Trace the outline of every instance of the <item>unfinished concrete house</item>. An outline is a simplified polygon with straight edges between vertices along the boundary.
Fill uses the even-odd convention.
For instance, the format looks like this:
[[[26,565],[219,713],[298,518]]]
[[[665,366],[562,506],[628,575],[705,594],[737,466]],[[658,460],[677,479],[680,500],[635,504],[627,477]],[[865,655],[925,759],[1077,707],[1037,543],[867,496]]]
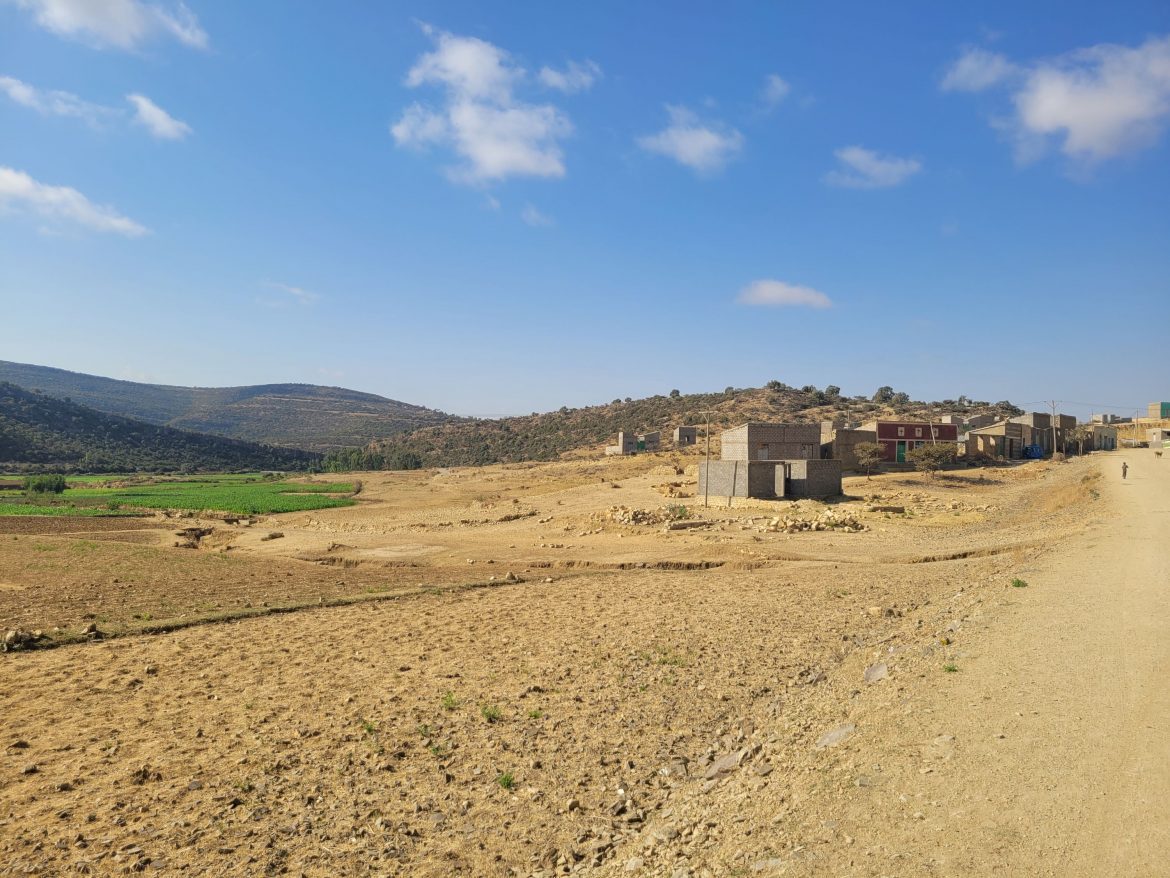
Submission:
[[[721,435],[721,458],[725,460],[758,461],[804,459],[820,459],[821,427],[817,424],[782,424],[748,423],[725,431]]]
[[[1054,451],[1064,451],[1066,444],[1069,440],[1069,432],[1077,427],[1076,417],[1057,413],[1055,423],[1050,413],[1031,412],[1008,419],[1012,423],[1022,424],[1033,429],[1029,444],[1040,445],[1046,456]]]
[[[1019,423],[1004,421],[968,431],[965,452],[968,459],[987,458],[1009,460],[1021,458],[1024,446],[1030,443],[1032,428]]]
[[[606,455],[622,455],[635,454],[638,449],[638,437],[634,433],[626,431],[619,431],[617,435],[617,444],[606,446],[605,451]]]
[[[854,450],[855,446],[862,443],[876,443],[876,432],[871,430],[856,429],[847,421],[824,421],[821,425],[821,459],[835,459],[841,461],[842,471],[861,471],[861,467]]]
[[[835,496],[841,493],[841,461],[820,459],[820,426],[816,424],[789,425],[750,423],[724,432],[721,437],[722,460],[700,463],[698,494],[705,496],[773,499]]]
[[[660,432],[656,431],[651,433],[640,434],[637,438],[636,447],[638,451],[656,451],[660,450],[661,440]]]
[[[674,433],[674,443],[676,448],[694,446],[697,442],[697,427],[693,426],[680,426],[675,428]]]

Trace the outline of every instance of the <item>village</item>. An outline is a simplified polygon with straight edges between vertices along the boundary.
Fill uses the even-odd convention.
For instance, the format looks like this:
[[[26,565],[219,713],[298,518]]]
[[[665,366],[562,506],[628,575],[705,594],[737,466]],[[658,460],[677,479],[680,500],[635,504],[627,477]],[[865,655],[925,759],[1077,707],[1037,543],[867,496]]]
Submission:
[[[935,466],[981,466],[1025,460],[1056,459],[1125,447],[1150,447],[1159,458],[1163,448],[1170,447],[1170,402],[1150,402],[1146,416],[1095,415],[1082,424],[1075,416],[1055,412],[1031,412],[1011,417],[944,415],[932,420],[877,419],[864,422],[829,420],[816,423],[748,423],[723,431],[717,438],[718,458],[711,459],[711,437],[705,428],[706,456],[698,468],[698,494],[705,497],[768,499],[823,498],[841,495],[843,474],[914,469],[924,447],[936,448]],[[618,431],[616,443],[605,447],[605,455],[620,456],[663,450],[660,430],[643,433]],[[673,431],[674,450],[696,448],[700,433],[699,426],[677,426]]]

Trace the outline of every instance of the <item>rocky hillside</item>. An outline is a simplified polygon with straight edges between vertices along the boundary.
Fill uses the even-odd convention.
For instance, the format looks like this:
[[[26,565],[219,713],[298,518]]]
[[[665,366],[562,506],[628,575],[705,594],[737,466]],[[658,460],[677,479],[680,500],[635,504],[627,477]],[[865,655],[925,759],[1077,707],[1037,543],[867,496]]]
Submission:
[[[304,470],[314,466],[321,459],[319,454],[180,430],[114,415],[0,382],[0,471],[121,472]]]
[[[182,387],[131,382],[40,366],[0,361],[0,380],[55,397],[70,400],[102,412],[132,418],[155,424],[268,444],[321,451],[341,447],[362,445],[406,431],[453,420],[442,412],[348,389],[305,384],[280,384],[217,388]]]
[[[1009,402],[989,403],[965,399],[930,402],[914,401],[888,387],[881,388],[871,397],[842,397],[837,388],[794,388],[775,381],[762,388],[730,388],[718,393],[655,396],[637,400],[615,400],[609,404],[492,420],[471,420],[420,429],[369,446],[367,450],[379,460],[417,460],[423,465],[472,465],[530,460],[549,460],[580,449],[598,451],[615,440],[616,431],[662,431],[665,443],[676,425],[703,424],[703,411],[709,410],[713,432],[749,421],[813,422],[840,418],[857,421],[890,415],[921,417],[955,414],[970,416],[986,413],[1009,415],[1021,411]]]

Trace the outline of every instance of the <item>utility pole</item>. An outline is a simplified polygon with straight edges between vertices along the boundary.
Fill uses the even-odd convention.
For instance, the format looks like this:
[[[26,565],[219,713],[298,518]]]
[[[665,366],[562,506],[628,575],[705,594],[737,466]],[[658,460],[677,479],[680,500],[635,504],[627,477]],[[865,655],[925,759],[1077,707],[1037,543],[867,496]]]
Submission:
[[[1051,418],[1052,440],[1052,452],[1054,456],[1057,450],[1056,445],[1056,441],[1057,429],[1056,425],[1057,421],[1056,410],[1056,401],[1050,401],[1052,413]]]
[[[704,410],[699,413],[706,417],[705,428],[705,443],[706,447],[705,456],[704,485],[704,507],[709,506],[709,489],[710,473],[709,469],[710,457],[710,420],[711,410]]]

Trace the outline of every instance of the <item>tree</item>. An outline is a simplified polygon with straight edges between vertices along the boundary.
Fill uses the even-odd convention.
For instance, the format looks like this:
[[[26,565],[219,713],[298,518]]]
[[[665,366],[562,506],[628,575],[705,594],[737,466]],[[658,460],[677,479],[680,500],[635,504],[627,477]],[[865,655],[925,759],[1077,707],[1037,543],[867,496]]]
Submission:
[[[864,469],[869,480],[873,471],[882,459],[882,446],[875,442],[863,442],[855,445],[853,451],[859,465]]]
[[[64,476],[59,474],[28,475],[23,481],[23,486],[26,492],[33,493],[44,493],[60,494],[66,490],[66,481]]]
[[[872,402],[877,403],[888,403],[894,396],[894,389],[890,386],[882,386],[876,391],[872,397]]]
[[[765,388],[770,391],[779,392],[791,389],[787,384],[778,380],[771,380],[766,383]]]
[[[680,391],[677,389],[672,389],[669,395],[671,398],[676,399],[680,397]]]
[[[931,443],[917,446],[906,453],[907,459],[914,464],[916,469],[921,472],[929,478],[939,469],[955,460],[957,453],[957,447],[951,443]]]
[[[841,389],[839,386],[829,385],[824,390],[824,395],[826,398],[835,400],[840,397]]]

